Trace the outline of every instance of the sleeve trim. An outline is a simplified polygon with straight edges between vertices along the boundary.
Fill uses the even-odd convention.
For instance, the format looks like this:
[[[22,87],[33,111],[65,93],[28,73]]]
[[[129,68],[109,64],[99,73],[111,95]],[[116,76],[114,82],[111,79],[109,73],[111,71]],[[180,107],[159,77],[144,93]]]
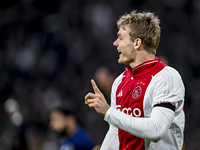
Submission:
[[[175,112],[175,109],[176,107],[170,103],[162,103],[154,105],[154,107],[158,107],[156,106],[160,107],[164,107],[170,109]]]

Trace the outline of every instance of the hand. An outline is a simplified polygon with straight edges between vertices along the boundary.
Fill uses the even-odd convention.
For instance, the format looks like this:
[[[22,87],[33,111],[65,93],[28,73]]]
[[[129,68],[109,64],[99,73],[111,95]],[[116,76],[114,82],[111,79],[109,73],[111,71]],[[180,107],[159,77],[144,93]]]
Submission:
[[[94,80],[92,78],[91,82],[94,92],[95,93],[91,93],[89,92],[85,97],[85,104],[86,104],[91,108],[95,109],[97,112],[98,113],[103,116],[105,116],[105,115],[107,111],[110,107],[107,102],[104,96],[100,91],[97,86]]]

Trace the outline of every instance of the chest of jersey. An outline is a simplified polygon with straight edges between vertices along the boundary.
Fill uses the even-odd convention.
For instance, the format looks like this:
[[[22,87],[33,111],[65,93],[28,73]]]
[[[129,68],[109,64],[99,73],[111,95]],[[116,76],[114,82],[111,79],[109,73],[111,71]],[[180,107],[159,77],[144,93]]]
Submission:
[[[145,92],[147,87],[150,82],[151,78],[149,75],[147,75],[140,77],[134,77],[130,72],[126,71],[123,76],[122,82],[121,83],[118,87],[116,94],[116,97],[117,109],[129,115],[131,115],[134,117],[144,117],[143,110],[143,100]]]

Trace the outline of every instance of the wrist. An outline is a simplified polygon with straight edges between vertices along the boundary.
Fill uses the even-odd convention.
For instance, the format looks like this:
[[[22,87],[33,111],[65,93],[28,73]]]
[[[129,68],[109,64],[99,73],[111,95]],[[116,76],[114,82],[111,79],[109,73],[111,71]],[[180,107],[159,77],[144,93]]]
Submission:
[[[104,118],[107,113],[110,107],[109,105],[108,105],[105,110],[105,113],[103,114]]]

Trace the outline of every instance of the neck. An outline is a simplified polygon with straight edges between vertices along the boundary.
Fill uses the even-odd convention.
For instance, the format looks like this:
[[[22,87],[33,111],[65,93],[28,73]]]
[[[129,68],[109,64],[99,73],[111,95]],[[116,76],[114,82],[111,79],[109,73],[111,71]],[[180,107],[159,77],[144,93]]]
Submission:
[[[145,51],[139,51],[136,55],[136,57],[134,61],[129,64],[130,67],[133,68],[141,64],[146,61],[149,61],[155,59],[155,55],[153,54],[151,54]]]

